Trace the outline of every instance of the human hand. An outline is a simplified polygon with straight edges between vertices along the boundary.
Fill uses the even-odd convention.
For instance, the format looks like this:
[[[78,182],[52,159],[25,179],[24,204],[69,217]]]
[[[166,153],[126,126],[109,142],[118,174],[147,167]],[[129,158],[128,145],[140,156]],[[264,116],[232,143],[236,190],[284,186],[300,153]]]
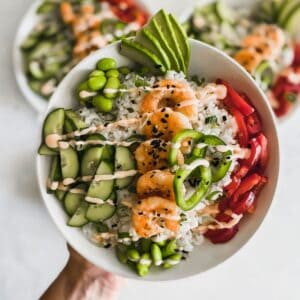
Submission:
[[[41,298],[41,300],[97,300],[95,299],[104,300],[111,300],[116,298],[124,282],[123,279],[115,275],[105,271],[95,266],[82,257],[81,255],[68,245],[70,256],[66,266],[57,278],[51,285]]]

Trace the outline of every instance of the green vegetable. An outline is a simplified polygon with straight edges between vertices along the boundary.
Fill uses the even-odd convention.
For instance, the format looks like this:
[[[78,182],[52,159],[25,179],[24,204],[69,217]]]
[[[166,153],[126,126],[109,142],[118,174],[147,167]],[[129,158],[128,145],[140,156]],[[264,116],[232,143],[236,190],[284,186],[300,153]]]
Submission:
[[[99,95],[94,97],[92,103],[95,108],[101,112],[110,112],[113,108],[113,100],[106,97],[102,95]]]
[[[118,68],[118,70],[122,75],[126,75],[130,73],[132,71],[127,67],[122,67]]]
[[[127,252],[127,256],[130,261],[135,262],[139,261],[140,257],[140,256],[139,252],[135,249],[129,249]]]
[[[212,179],[211,177],[212,182],[217,182],[224,178],[227,173],[228,172],[232,162],[231,157],[232,153],[231,151],[227,151],[227,152],[222,153],[222,157],[218,161],[216,164],[212,163],[211,167],[212,175]]]
[[[89,77],[94,77],[105,76],[105,72],[104,72],[100,70],[96,70],[92,71],[89,75]]]
[[[116,255],[118,259],[122,264],[126,264],[128,260],[127,253],[127,248],[126,246],[122,244],[118,244],[116,247]]]
[[[177,204],[181,209],[186,211],[190,210],[196,206],[204,197],[209,189],[212,180],[212,176],[210,167],[206,167],[195,164],[194,168],[188,168],[184,166],[179,168],[176,172],[173,187],[174,187],[175,199]],[[184,192],[185,190],[184,186],[184,182],[194,170],[199,167],[199,176],[201,180],[195,192],[186,200]]]
[[[174,238],[173,240],[169,241],[162,250],[162,254],[163,258],[165,258],[170,256],[176,253],[177,246],[176,241]]]
[[[151,246],[151,256],[153,260],[154,264],[154,265],[158,266],[161,265],[162,261],[162,253],[160,248],[157,244],[153,243]]]
[[[171,150],[169,152],[168,157],[168,161],[170,166],[174,166],[177,162],[177,157],[181,142],[186,139],[191,139],[196,143],[202,138],[203,134],[195,130],[190,129],[186,129],[181,131],[173,137],[172,142]]]
[[[102,89],[105,85],[107,81],[106,77],[102,75],[95,77],[90,77],[88,80],[88,87],[93,91],[98,91]]]
[[[113,77],[118,78],[120,74],[118,70],[116,69],[112,69],[106,72],[106,74],[107,77]]]
[[[103,91],[105,96],[105,97],[110,98],[115,98],[118,94],[119,91],[118,90],[120,86],[120,80],[118,78],[114,77],[109,77]]]
[[[182,257],[181,254],[176,253],[169,257],[165,260],[164,261],[162,267],[166,269],[172,268],[174,266],[180,263]]]
[[[106,71],[113,69],[116,69],[117,65],[116,61],[114,59],[110,58],[104,58],[100,60],[99,60],[97,64],[97,67],[99,70]]]

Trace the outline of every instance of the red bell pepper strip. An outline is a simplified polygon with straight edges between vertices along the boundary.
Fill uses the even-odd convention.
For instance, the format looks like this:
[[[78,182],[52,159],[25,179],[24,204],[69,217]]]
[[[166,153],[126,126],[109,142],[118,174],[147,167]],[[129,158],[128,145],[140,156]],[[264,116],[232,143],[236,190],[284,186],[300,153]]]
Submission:
[[[230,240],[235,236],[238,231],[238,227],[237,225],[233,227],[228,229],[221,229],[213,230],[209,230],[203,235],[207,238],[210,239],[211,242],[215,244],[224,243],[228,242]]]
[[[241,162],[241,166],[239,170],[237,171],[236,176],[240,178],[241,178],[245,177],[250,170],[253,169],[261,158],[262,151],[262,147],[261,145],[256,138],[252,138],[254,139],[251,139],[249,143],[250,143],[251,149],[250,156],[246,159]]]
[[[300,66],[300,43],[296,43],[294,46],[294,57],[293,66],[298,67],[296,66]]]
[[[257,113],[255,112],[254,112],[246,118],[246,124],[248,131],[249,135],[253,136],[261,132],[261,123]]]
[[[238,176],[233,175],[230,183],[226,186],[224,188],[225,191],[227,196],[230,197],[232,196],[239,186],[241,182],[241,178],[237,177]]]
[[[237,202],[232,204],[231,207],[232,211],[237,214],[243,214],[249,210],[252,206],[254,204],[255,198],[256,196],[254,192],[250,191],[248,192],[247,192],[242,196],[240,198]]]
[[[215,218],[217,221],[222,222],[223,222],[227,223],[232,220],[232,217],[227,214],[226,214],[222,212],[221,212],[217,214]]]
[[[261,182],[262,178],[262,176],[256,173],[253,173],[244,179],[237,190],[235,192],[231,198],[230,201],[230,205],[231,209],[234,205],[234,204],[238,202],[241,196],[250,191],[257,185]]]
[[[260,157],[259,164],[262,170],[264,170],[266,168],[268,159],[268,141],[264,134],[262,133],[260,133],[257,137],[257,141],[261,147],[261,152]]]
[[[231,108],[230,111],[234,117],[236,121],[238,128],[238,135],[239,143],[242,147],[246,147],[248,143],[248,137],[249,139],[247,127],[245,122],[244,117],[237,109],[233,108]]]
[[[227,90],[227,98],[229,99],[228,103],[230,106],[235,108],[241,112],[244,116],[248,116],[254,112],[254,108],[249,104],[245,101],[245,99],[236,92],[233,87],[229,86],[231,85],[225,81],[221,79],[218,79],[217,82],[218,84],[222,84],[226,86]]]

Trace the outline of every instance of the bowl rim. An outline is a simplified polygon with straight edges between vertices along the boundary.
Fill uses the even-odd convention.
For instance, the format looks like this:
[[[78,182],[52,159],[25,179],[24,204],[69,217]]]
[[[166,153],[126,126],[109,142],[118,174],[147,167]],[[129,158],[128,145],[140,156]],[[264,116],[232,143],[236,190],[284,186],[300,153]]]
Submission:
[[[268,215],[275,198],[278,186],[280,165],[280,151],[278,134],[275,120],[275,116],[268,101],[267,100],[265,95],[257,85],[254,79],[233,59],[220,50],[197,40],[189,39],[191,46],[208,48],[209,50],[220,55],[225,59],[228,60],[236,66],[251,82],[252,86],[260,95],[262,100],[266,106],[269,113],[271,128],[273,136],[275,149],[274,150],[277,154],[277,163],[273,168],[274,174],[273,187],[268,198],[268,206],[263,216],[257,223],[255,230],[252,231],[248,239],[239,246],[228,256],[220,262],[201,272],[186,275],[179,278],[170,278],[157,280],[149,279],[146,277],[142,277],[125,275],[118,271],[114,271],[115,274],[132,279],[149,282],[157,282],[178,280],[201,275],[214,269],[222,265],[235,255],[243,248],[244,248],[255,235]],[[37,154],[36,159],[36,168],[39,188],[43,201],[52,220],[55,224],[60,232],[69,244],[77,251],[88,260],[99,267],[103,269],[105,268],[94,261],[90,254],[88,249],[83,249],[77,244],[67,238],[63,228],[59,224],[58,219],[51,210],[49,203],[43,195],[45,192],[45,184],[41,182],[41,162],[43,158]],[[79,69],[84,69],[87,60],[91,60],[95,57],[99,57],[104,49],[118,47],[120,40],[102,49],[95,51],[91,55],[84,59],[69,72],[62,82],[71,81],[67,78],[72,78],[73,74],[77,73]],[[50,99],[47,111],[44,112],[42,121],[45,117],[52,108],[51,103],[56,97],[57,92],[65,84],[62,84],[55,92]],[[106,269],[106,271],[111,272],[111,271]]]
[[[16,82],[19,90],[25,99],[30,105],[38,114],[42,114],[46,111],[50,101],[51,97],[49,99],[45,99],[30,89],[24,69],[24,60],[22,52],[20,48],[22,42],[26,37],[33,27],[37,22],[40,17],[36,12],[37,8],[44,0],[34,0],[29,6],[22,17],[18,25],[15,33],[15,37],[12,46],[12,52],[11,56],[14,76]],[[150,6],[148,1],[144,0],[136,0],[134,1],[145,10],[149,14],[149,18],[154,13]],[[30,22],[32,26],[26,26],[24,25]],[[72,69],[77,66],[75,65]],[[62,82],[60,80],[59,84]],[[26,28],[27,30],[22,29]]]

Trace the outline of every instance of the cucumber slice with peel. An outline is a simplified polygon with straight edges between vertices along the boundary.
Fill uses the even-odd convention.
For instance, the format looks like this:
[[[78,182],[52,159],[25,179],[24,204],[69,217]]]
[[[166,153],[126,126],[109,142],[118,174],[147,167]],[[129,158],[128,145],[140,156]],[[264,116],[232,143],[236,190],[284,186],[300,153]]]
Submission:
[[[118,146],[116,147],[115,162],[115,170],[118,171],[124,171],[131,170],[135,169],[135,161],[133,156],[127,147]],[[122,189],[128,186],[132,181],[134,177],[135,176],[131,177],[133,176],[122,179],[117,179],[116,182],[116,186],[118,189]]]
[[[79,206],[76,211],[70,219],[67,224],[72,227],[81,227],[85,225],[89,222],[87,218],[86,219],[86,214],[88,207],[88,203],[87,203],[83,201]]]
[[[44,144],[43,144],[39,147],[38,152],[38,154],[45,156],[53,156],[58,155],[58,152],[48,147]]]
[[[103,151],[103,147],[97,147],[92,147],[85,150],[82,157],[81,164],[81,176],[94,176],[101,160],[102,155]]]
[[[40,80],[45,78],[45,74],[43,70],[42,69],[41,64],[37,61],[31,61],[28,66],[30,74],[34,77],[33,78]]]
[[[93,181],[90,185],[87,194],[88,197],[96,198],[104,200],[107,200],[111,194],[113,190],[114,182],[114,180],[104,180],[100,181]],[[109,175],[113,174],[113,166],[110,162],[104,161],[102,161],[99,166],[96,172],[96,175]]]
[[[65,191],[60,190],[56,190],[55,193],[55,197],[60,201],[62,201],[63,200],[66,193]]]
[[[88,208],[86,213],[86,217],[89,221],[94,222],[99,222],[104,221],[112,217],[114,214],[116,210],[116,208],[115,206],[108,203],[103,203],[105,204],[90,204]]]
[[[77,130],[81,130],[87,128],[88,126],[83,120],[77,113],[70,109],[71,110],[65,110],[65,115],[68,120],[73,123],[73,124],[76,129]]]
[[[62,175],[61,170],[59,156],[54,156],[52,159],[50,170],[49,174],[48,179],[49,184],[52,184],[54,182],[58,182],[62,179]],[[50,193],[53,191],[48,185],[47,188],[47,192]]]
[[[73,191],[68,191],[64,198],[64,208],[66,212],[69,216],[72,216],[76,211],[84,199],[84,194],[76,193],[71,192]],[[83,190],[85,189],[85,185],[84,184],[80,184],[75,187],[77,189]]]
[[[64,130],[66,133],[70,133],[74,131],[75,131],[75,127],[74,127],[72,122],[68,119],[65,118],[64,125]]]
[[[60,149],[61,166],[62,176],[65,179],[69,178],[74,179],[77,177],[79,170],[79,159],[76,150],[71,147],[70,147],[66,149]]]
[[[45,139],[48,135],[53,134],[57,134],[61,135],[63,133],[63,129],[65,116],[64,109],[62,108],[58,108],[50,113],[47,117],[44,122],[43,129],[43,138]]]

